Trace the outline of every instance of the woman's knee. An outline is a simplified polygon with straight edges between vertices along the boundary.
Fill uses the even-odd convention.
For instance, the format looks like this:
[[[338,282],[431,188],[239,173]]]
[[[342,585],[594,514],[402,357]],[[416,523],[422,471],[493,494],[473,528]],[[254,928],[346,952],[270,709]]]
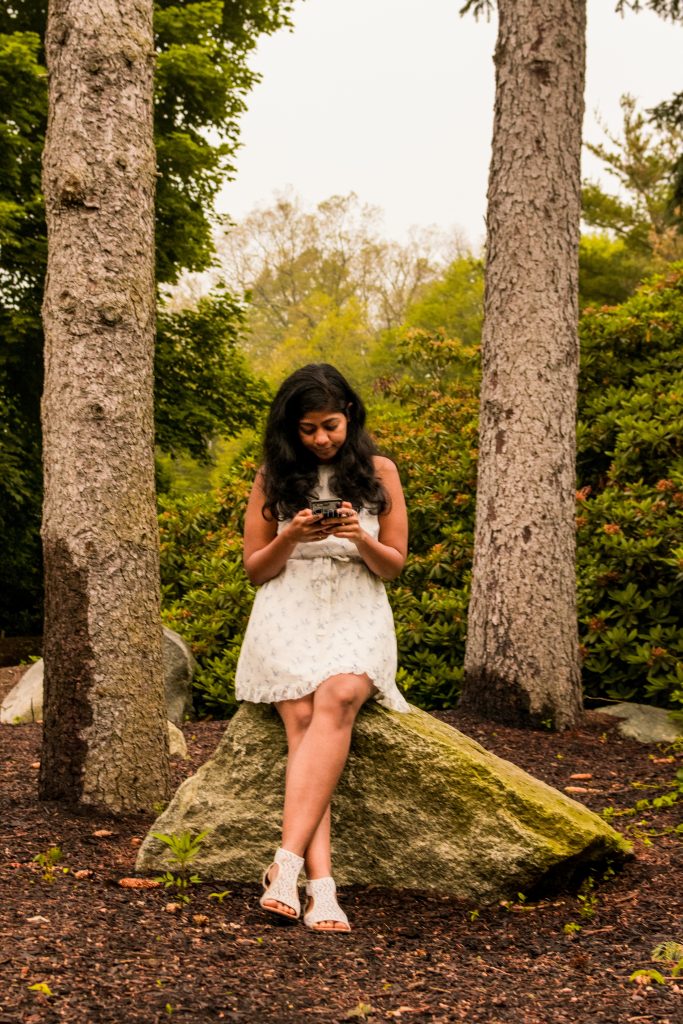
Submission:
[[[342,721],[354,720],[358,711],[373,689],[372,684],[367,676],[341,674],[330,678],[320,684],[314,695],[314,713],[331,714]]]
[[[288,737],[295,737],[305,732],[310,724],[313,714],[313,695],[308,695],[299,699],[279,702],[277,708],[283,720]]]

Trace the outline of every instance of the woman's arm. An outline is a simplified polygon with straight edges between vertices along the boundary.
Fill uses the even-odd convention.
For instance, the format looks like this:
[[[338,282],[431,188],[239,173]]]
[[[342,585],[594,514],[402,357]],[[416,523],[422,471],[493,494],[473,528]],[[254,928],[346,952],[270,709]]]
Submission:
[[[276,576],[281,572],[297,543],[320,540],[320,516],[314,516],[310,509],[301,510],[278,535],[277,530],[277,520],[268,515],[264,516],[263,511],[265,496],[263,485],[263,472],[259,470],[250,495],[245,516],[244,539],[244,564],[247,575],[253,584],[259,585]]]
[[[388,495],[390,503],[389,510],[379,516],[380,527],[378,539],[374,539],[361,527],[357,516],[349,503],[345,502],[342,507],[347,513],[347,519],[339,526],[330,526],[329,531],[335,536],[351,540],[355,543],[362,558],[370,570],[380,577],[390,580],[396,578],[404,566],[407,554],[408,526],[406,505],[397,468],[390,459],[380,456],[374,456],[376,474]]]

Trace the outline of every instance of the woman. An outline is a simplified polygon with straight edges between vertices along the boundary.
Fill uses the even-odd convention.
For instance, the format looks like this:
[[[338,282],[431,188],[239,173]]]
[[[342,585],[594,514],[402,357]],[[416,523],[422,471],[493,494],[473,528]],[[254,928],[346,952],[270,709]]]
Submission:
[[[363,703],[372,697],[393,710],[410,710],[395,684],[396,644],[393,619],[382,580],[396,578],[405,563],[407,547],[407,515],[396,465],[380,455],[364,427],[365,411],[362,401],[334,366],[313,363],[293,373],[281,386],[271,407],[264,439],[264,458],[249,499],[245,522],[244,563],[251,582],[259,586],[237,666],[236,695],[241,700],[274,703],[283,721],[289,746],[281,846],[263,877],[264,893],[260,901],[264,910],[291,921],[299,917],[298,876],[305,863],[307,904],[303,922],[317,930],[350,931],[348,919],[337,903],[331,871],[330,832],[330,800],[347,758],[354,721]],[[311,501],[337,498],[337,507],[329,519],[311,509]]]

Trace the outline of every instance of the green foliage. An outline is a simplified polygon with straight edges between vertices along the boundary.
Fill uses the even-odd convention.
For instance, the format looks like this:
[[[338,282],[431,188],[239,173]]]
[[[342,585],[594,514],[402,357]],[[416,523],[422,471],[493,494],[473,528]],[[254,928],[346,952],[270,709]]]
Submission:
[[[652,281],[620,307],[587,312],[582,321],[582,359],[578,439],[579,491],[577,497],[579,618],[586,690],[590,695],[641,700],[672,707],[683,705],[683,632],[680,625],[683,599],[683,267]],[[404,377],[384,382],[371,423],[380,446],[400,467],[410,516],[410,554],[402,576],[388,587],[399,643],[399,682],[412,702],[427,709],[454,706],[461,686],[473,542],[477,447],[478,378],[477,351],[439,332],[410,330],[396,343]],[[234,711],[234,671],[253,595],[242,568],[242,515],[257,463],[253,457],[236,464],[218,493],[167,500],[161,515],[165,621],[188,639],[198,660],[198,702],[205,712],[223,716]]]
[[[683,704],[683,635],[680,618],[683,596],[683,278],[681,267],[647,285],[621,307],[591,313],[581,322],[582,356],[578,440],[578,574],[581,641],[584,659],[584,683],[587,693],[619,699],[640,699],[665,706]]]
[[[640,282],[649,270],[649,261],[631,251],[623,240],[613,240],[606,233],[581,235],[579,247],[579,300],[581,309],[592,306],[615,305],[624,301],[634,292]]]
[[[56,869],[57,865],[63,860],[63,854],[60,846],[52,846],[44,853],[36,855],[33,859],[42,869],[42,877],[45,882],[50,883],[54,882]]]
[[[176,454],[185,453],[203,462],[211,461],[211,448],[217,435],[231,436],[246,426],[254,426],[268,402],[269,395],[265,384],[252,376],[238,347],[239,333],[243,320],[242,306],[224,290],[216,290],[210,296],[200,299],[196,307],[173,312],[163,308],[158,317],[155,357],[155,422],[157,443],[162,450]]]
[[[379,210],[359,202],[355,194],[331,196],[309,211],[298,197],[288,192],[278,195],[273,206],[255,210],[239,224],[230,229],[219,246],[222,270],[231,286],[246,294],[248,302],[248,356],[257,370],[275,382],[307,361],[330,361],[359,386],[368,386],[374,375],[386,367],[387,355],[378,343],[381,333],[401,323],[406,310],[427,282],[434,280],[443,261],[439,251],[445,241],[428,231],[402,245],[384,240],[378,232]]]
[[[188,831],[178,834],[152,833],[154,837],[168,847],[170,852],[169,863],[175,870],[168,871],[156,879],[168,889],[173,889],[175,897],[184,903],[188,903],[190,898],[188,890],[190,886],[202,882],[199,875],[190,873],[190,864],[198,856],[203,841],[210,832],[204,830],[195,836]]]
[[[236,467],[220,490],[213,493],[161,499],[160,526],[163,618],[166,625],[179,632],[190,645],[198,664],[194,679],[199,704],[204,713],[225,717],[235,710],[234,675],[240,646],[253,599],[254,592],[245,575],[242,563],[242,534],[244,510],[256,467],[254,460],[245,459]]]
[[[672,185],[672,172],[683,147],[683,129],[662,121],[658,131],[642,112],[637,111],[635,99],[625,94],[621,99],[623,118],[622,136],[618,138],[605,133],[610,145],[586,143],[588,150],[604,162],[607,170],[620,184],[619,196],[608,193],[597,183],[585,182],[582,194],[582,218],[588,225],[599,228],[622,240],[629,253],[642,262],[644,272],[661,269],[670,261],[683,258],[683,238],[671,213]]]
[[[441,331],[449,337],[459,339],[466,345],[474,345],[480,341],[483,318],[484,268],[483,261],[472,256],[462,256],[451,263],[444,275],[423,287],[419,295],[406,311],[404,326],[420,328],[431,333]]]

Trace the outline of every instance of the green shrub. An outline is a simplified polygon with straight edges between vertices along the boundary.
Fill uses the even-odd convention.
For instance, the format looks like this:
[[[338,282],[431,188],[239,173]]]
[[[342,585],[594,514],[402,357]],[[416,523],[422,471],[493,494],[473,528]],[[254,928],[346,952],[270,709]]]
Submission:
[[[649,283],[622,306],[588,311],[582,321],[582,365],[579,408],[577,521],[579,628],[586,692],[593,696],[641,700],[671,707],[683,706],[683,524],[683,267]],[[477,447],[477,351],[424,331],[407,334],[403,358],[411,373],[385,385],[385,398],[371,423],[381,448],[397,460],[405,489],[410,519],[410,554],[402,576],[388,588],[396,622],[400,666],[398,680],[411,702],[428,709],[454,706],[462,680],[473,539]],[[257,463],[249,458],[235,466],[220,492],[165,502],[161,514],[165,621],[188,639],[198,660],[198,706],[206,713],[225,715],[234,710],[234,670],[253,595],[242,567],[241,519]],[[449,356],[449,376],[442,373],[444,353]]]

